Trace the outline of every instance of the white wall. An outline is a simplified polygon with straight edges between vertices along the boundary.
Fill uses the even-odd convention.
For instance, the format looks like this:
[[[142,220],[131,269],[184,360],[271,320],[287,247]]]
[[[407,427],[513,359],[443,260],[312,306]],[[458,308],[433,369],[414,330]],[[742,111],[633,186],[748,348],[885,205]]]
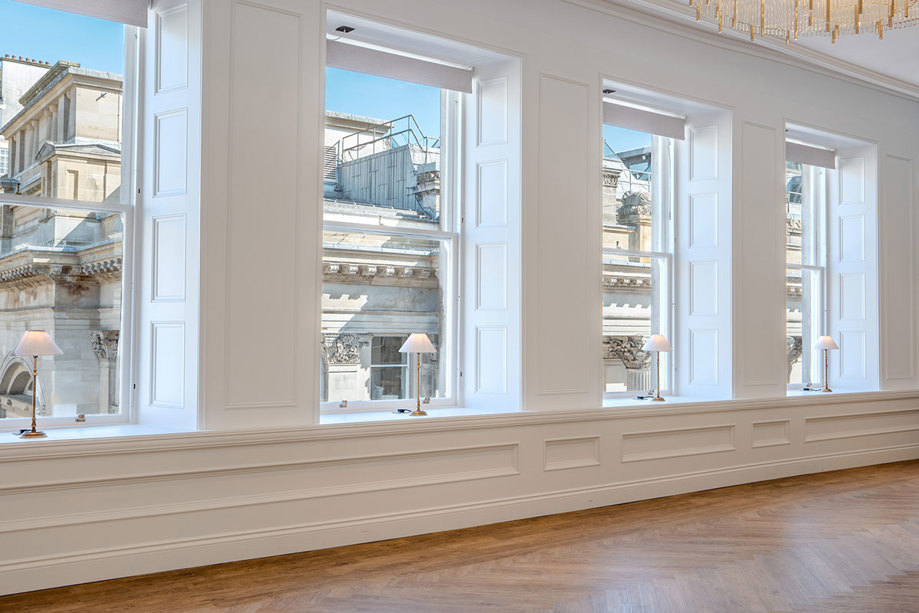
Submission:
[[[200,410],[205,428],[249,430],[97,440],[1,444],[0,592],[11,592],[171,568],[350,543],[556,512],[807,472],[919,457],[919,399],[916,356],[915,193],[919,103],[753,53],[734,53],[700,40],[633,23],[556,0],[474,0],[348,0],[328,6],[508,52],[522,58],[522,261],[522,312],[522,387],[526,412],[505,415],[326,426],[309,425],[317,420],[323,51],[322,4],[316,0],[203,0],[202,326]],[[745,281],[732,295],[734,339],[784,339],[781,241],[784,231],[780,189],[786,120],[879,143],[880,184],[880,259],[881,385],[906,390],[865,395],[828,395],[602,410],[600,343],[600,102],[601,76],[725,107],[732,113],[732,279]],[[777,396],[784,391],[784,358],[775,347],[734,341],[733,386],[745,396]],[[270,108],[243,95],[242,87],[262,90]]]

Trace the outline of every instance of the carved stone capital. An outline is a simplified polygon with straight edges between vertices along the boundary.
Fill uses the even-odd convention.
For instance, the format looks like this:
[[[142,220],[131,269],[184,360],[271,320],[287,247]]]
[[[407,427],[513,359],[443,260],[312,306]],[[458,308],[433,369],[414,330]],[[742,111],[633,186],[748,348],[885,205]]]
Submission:
[[[604,337],[603,341],[604,353],[604,359],[620,359],[627,369],[635,369],[637,370],[646,369],[650,366],[651,358],[651,354],[641,349],[644,344],[646,339],[640,336],[617,336],[615,337]]]
[[[328,364],[342,365],[355,365],[360,363],[360,352],[361,346],[366,344],[367,341],[361,339],[358,335],[352,334],[340,334],[338,335],[326,335],[323,342],[323,348],[325,352],[326,360]]]
[[[610,188],[617,188],[622,169],[614,169],[604,168],[602,172],[603,187]]]
[[[637,218],[650,218],[651,214],[651,198],[649,194],[645,192],[628,192],[622,196],[622,203],[617,212],[617,221],[621,224],[627,225],[632,222]]]
[[[118,356],[119,330],[95,330],[90,332],[93,350],[99,360],[114,362]]]

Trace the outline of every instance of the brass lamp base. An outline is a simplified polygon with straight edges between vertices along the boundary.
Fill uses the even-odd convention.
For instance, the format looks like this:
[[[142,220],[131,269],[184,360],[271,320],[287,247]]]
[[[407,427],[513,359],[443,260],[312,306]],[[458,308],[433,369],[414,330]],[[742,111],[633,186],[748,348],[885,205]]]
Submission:
[[[830,388],[826,387],[820,391],[825,392],[832,392],[832,390]]]
[[[416,409],[416,410],[410,413],[410,416],[426,416],[427,414],[426,412],[420,409]]]
[[[19,435],[20,438],[42,438],[47,437],[45,433],[41,431],[28,431]]]
[[[653,398],[652,397],[652,401],[665,401],[665,398],[658,396]]]

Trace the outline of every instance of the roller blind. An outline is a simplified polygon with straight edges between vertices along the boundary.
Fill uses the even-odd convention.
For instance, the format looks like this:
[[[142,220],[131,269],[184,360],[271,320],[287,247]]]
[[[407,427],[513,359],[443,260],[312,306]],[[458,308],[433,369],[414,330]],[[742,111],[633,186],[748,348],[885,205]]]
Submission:
[[[786,161],[799,163],[831,169],[836,169],[836,152],[833,150],[825,149],[795,142],[786,141]]]
[[[384,51],[336,41],[326,40],[327,66],[405,81],[466,93],[472,93],[472,70],[450,66],[431,61],[410,57]]]
[[[685,139],[685,119],[653,111],[608,101],[603,102],[603,120],[604,124],[681,140]]]
[[[16,0],[20,2],[52,9],[79,14],[126,24],[143,27],[147,27],[147,16],[148,0]]]

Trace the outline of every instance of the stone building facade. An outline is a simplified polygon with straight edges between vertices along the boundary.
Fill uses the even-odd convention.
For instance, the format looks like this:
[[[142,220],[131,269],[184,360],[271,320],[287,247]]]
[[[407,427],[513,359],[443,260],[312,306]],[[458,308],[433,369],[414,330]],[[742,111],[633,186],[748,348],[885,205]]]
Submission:
[[[20,112],[22,108],[20,99],[50,68],[50,63],[28,58],[24,58],[20,56],[14,57],[7,54],[0,58],[0,127],[6,123]],[[0,177],[6,175],[10,168],[10,150],[9,143],[4,136],[0,135]]]
[[[3,203],[2,193],[104,203],[121,197],[122,77],[86,69],[77,64],[63,61],[51,66],[19,99],[21,109],[0,128],[10,148],[10,170],[0,181],[0,355],[0,416],[25,416],[31,404],[31,381],[22,374],[30,371],[29,363],[11,353],[24,329],[46,329],[64,352],[61,356],[40,359],[38,401],[45,416],[119,412],[118,350],[121,321],[123,216],[90,210],[43,207]]]

